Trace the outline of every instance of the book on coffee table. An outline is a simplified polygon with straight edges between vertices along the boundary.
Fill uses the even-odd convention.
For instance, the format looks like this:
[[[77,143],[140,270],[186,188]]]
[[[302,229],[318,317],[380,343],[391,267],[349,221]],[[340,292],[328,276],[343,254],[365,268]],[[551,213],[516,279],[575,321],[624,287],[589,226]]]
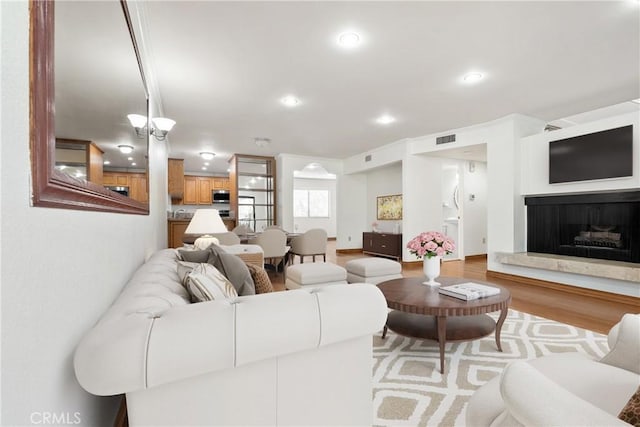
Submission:
[[[445,295],[468,301],[491,296],[496,295],[500,293],[500,289],[495,287],[469,282],[439,288],[439,293]]]

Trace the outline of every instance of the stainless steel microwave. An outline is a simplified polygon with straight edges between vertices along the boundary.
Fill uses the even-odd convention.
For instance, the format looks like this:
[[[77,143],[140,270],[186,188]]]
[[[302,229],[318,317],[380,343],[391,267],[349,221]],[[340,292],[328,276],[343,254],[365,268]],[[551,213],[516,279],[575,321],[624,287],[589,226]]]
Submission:
[[[213,203],[229,203],[230,199],[229,191],[213,190],[212,193],[212,199]]]

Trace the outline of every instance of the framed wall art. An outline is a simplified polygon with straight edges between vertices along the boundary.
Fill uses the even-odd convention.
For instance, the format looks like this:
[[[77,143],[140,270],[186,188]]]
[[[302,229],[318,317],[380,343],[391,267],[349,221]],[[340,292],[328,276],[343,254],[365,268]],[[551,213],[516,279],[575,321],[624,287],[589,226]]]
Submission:
[[[377,199],[377,220],[402,220],[402,194],[398,195],[378,196]]]

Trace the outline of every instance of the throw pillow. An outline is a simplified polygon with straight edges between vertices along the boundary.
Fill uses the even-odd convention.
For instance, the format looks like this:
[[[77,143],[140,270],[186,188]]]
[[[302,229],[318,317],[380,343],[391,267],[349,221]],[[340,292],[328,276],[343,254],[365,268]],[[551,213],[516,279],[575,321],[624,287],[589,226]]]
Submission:
[[[177,250],[181,260],[184,261],[198,263],[206,263],[210,253],[208,249],[203,250]]]
[[[238,257],[225,251],[220,247],[216,245],[211,245],[208,250],[209,256],[206,262],[212,265],[222,272],[225,276],[234,286],[239,296],[255,295],[255,285],[246,264]]]
[[[249,263],[245,263],[250,273],[255,285],[255,290],[256,294],[268,293],[274,291],[273,286],[267,273],[263,268],[255,264]]]
[[[232,284],[225,278],[223,274],[212,265],[203,263],[196,266],[186,277],[186,286],[191,296],[193,302],[200,302],[232,298],[239,296]]]
[[[622,410],[618,416],[619,419],[634,426],[640,425],[640,386],[636,392],[635,392]]]
[[[178,261],[177,266],[177,272],[182,285],[186,288],[187,284],[185,283],[189,273],[191,273],[194,268],[199,265],[198,263],[182,261]]]

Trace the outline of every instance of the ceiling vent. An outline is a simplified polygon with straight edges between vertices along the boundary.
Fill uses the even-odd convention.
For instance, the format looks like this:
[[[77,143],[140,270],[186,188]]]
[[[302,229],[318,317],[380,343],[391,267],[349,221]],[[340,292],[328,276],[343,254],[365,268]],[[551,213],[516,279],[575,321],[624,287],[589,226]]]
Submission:
[[[365,158],[365,162],[368,162],[372,160],[372,155],[368,154],[370,155],[366,155]]]
[[[456,135],[454,134],[450,134],[452,135],[448,135],[439,137],[436,138],[436,143],[437,145],[442,144],[455,142],[456,138]]]

